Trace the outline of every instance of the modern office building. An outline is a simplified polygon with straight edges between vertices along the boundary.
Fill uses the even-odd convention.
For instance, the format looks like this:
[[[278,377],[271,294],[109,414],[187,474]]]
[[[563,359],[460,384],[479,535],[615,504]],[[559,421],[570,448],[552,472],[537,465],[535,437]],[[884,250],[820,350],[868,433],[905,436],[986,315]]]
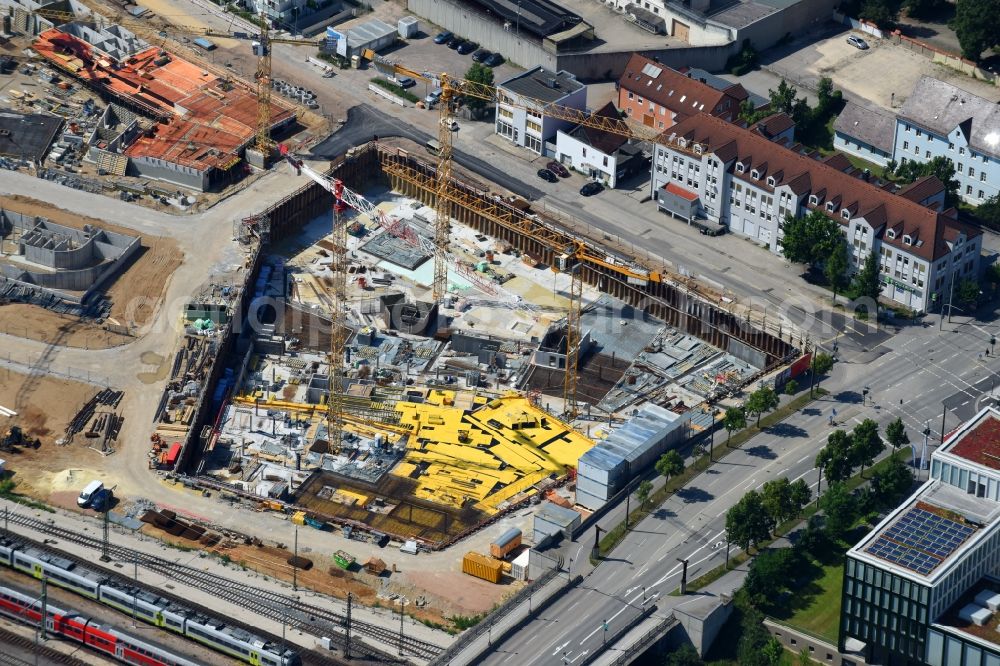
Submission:
[[[878,253],[884,286],[882,296],[919,312],[940,308],[956,282],[978,277],[983,235],[976,228],[958,221],[955,210],[943,210],[943,185],[934,178],[926,178],[894,193],[891,185],[878,184],[868,173],[854,167],[842,154],[824,157],[791,144],[780,125],[767,119],[747,129],[703,112],[678,122],[654,148],[650,194],[662,212],[686,222],[711,229],[723,225],[780,255],[784,220],[818,211],[839,222],[847,238],[852,269],[856,269],[871,252]]]
[[[569,129],[574,123],[543,114],[542,110],[551,104],[585,111],[587,88],[571,74],[564,71],[554,72],[543,67],[537,67],[504,81],[498,85],[499,99],[496,105],[496,133],[537,154],[554,154],[554,147],[549,153],[545,153],[545,143],[554,139],[559,129]]]
[[[925,76],[918,81],[913,91],[897,114],[893,157],[899,163],[911,160],[926,162],[938,156],[948,157],[955,166],[960,196],[969,203],[977,205],[1000,192],[1000,105],[974,95],[949,83]]]
[[[1000,410],[988,406],[951,434],[931,456],[930,477],[911,497],[890,514],[846,554],[839,646],[843,652],[862,654],[868,663],[893,665],[926,664],[933,666],[1000,666],[1000,577],[1000,445]]]

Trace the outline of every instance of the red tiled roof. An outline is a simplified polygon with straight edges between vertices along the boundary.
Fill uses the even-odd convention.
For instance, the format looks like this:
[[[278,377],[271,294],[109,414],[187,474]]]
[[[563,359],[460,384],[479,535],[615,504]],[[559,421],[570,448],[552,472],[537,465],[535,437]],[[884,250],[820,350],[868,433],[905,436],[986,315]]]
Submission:
[[[963,434],[959,440],[948,448],[948,452],[965,459],[993,469],[1000,469],[1000,420],[988,414],[982,422]]]
[[[721,109],[717,111],[717,106],[728,97],[731,101],[728,111],[734,114],[738,112],[739,99],[694,79],[688,77],[667,66],[655,62],[638,54],[633,53],[619,82],[621,87],[672,111],[687,114],[694,114],[700,112],[713,113],[724,113]],[[655,77],[643,72],[644,68],[651,71],[659,70],[659,74]]]
[[[929,175],[919,179],[897,191],[896,194],[919,203],[930,197],[935,195],[944,190],[944,185],[935,175]]]
[[[834,202],[836,214],[832,217],[842,224],[846,223],[839,213],[842,207],[851,210],[854,216],[883,208],[872,218],[883,219],[889,227],[901,226],[903,230],[892,239],[884,236],[882,242],[927,260],[935,260],[951,251],[947,244],[963,232],[967,238],[979,236],[979,230],[906,198],[895,195],[869,182],[838,169],[841,160],[820,161],[783,147],[756,133],[705,113],[700,113],[675,125],[665,132],[664,143],[669,135],[687,139],[689,145],[698,143],[725,161],[737,160],[745,165],[745,172],[733,177],[753,182],[756,187],[768,190],[775,189],[766,184],[767,177],[780,173],[780,180],[776,179],[776,186],[787,184],[798,194],[809,192],[819,197],[819,206],[806,203],[806,207],[826,213],[826,202]],[[913,245],[905,245],[902,235],[909,235],[913,240]],[[760,180],[753,180],[751,173],[754,168],[759,171]]]
[[[700,198],[698,194],[685,189],[677,185],[672,182],[668,182],[664,187],[664,189],[674,195],[679,196],[689,201],[694,201]]]
[[[86,42],[53,28],[40,34],[32,47],[41,55],[63,69],[67,69],[88,84],[127,104],[138,105],[159,121],[150,134],[140,138],[124,152],[133,158],[152,157],[199,170],[225,166],[232,163],[240,149],[253,139],[256,132],[256,92],[236,84],[229,84],[199,66],[153,46],[127,59],[117,69],[97,57]],[[276,126],[293,117],[293,111],[272,101],[272,123]]]
[[[772,138],[794,126],[795,122],[789,115],[783,112],[778,112],[759,121],[750,127],[751,130],[757,130],[768,138]]]

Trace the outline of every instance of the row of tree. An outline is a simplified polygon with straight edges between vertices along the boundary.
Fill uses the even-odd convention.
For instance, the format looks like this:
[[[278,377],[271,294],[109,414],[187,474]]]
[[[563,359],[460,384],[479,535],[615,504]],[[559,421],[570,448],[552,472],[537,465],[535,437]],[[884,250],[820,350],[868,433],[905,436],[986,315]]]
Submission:
[[[800,479],[792,483],[785,477],[764,483],[760,491],[752,490],[745,494],[726,514],[726,527],[727,541],[745,551],[752,547],[757,548],[760,543],[769,539],[776,526],[798,515],[811,500],[812,493],[805,481]]]
[[[832,134],[828,126],[831,117],[839,113],[844,105],[842,92],[834,89],[832,79],[828,77],[820,77],[817,88],[817,105],[811,108],[804,97],[797,97],[797,89],[782,78],[776,89],[769,89],[769,105],[764,110],[756,110],[749,99],[741,103],[739,117],[749,125],[754,123],[776,112],[783,112],[791,116],[795,122],[797,138],[803,143],[818,148],[832,148]]]
[[[654,466],[657,473],[665,478],[666,481],[684,472],[686,467],[683,457],[675,450],[671,450],[662,455],[657,461]],[[652,482],[647,479],[643,479],[636,488],[636,495],[644,509],[652,493],[653,487]]]
[[[828,483],[842,482],[853,476],[855,470],[860,467],[861,476],[864,477],[864,471],[885,449],[885,443],[879,433],[879,426],[873,419],[866,419],[861,422],[849,433],[839,429],[829,434],[827,444],[817,455],[815,463]],[[893,452],[910,442],[901,418],[897,418],[886,427],[886,438],[892,447]]]

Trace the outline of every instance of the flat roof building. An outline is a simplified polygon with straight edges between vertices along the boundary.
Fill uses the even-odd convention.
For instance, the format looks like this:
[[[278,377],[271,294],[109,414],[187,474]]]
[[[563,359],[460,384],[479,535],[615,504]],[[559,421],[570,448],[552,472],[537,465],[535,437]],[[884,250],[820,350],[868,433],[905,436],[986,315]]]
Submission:
[[[59,117],[42,114],[25,114],[6,109],[0,109],[0,156],[31,161],[36,164],[41,164],[62,127],[64,121]]]
[[[944,445],[932,454],[929,480],[847,553],[840,627],[840,650],[863,654],[868,663],[1000,666],[1000,634],[996,632],[998,603],[1000,550],[1000,410],[988,406],[949,436]],[[992,623],[992,632],[980,629]]]

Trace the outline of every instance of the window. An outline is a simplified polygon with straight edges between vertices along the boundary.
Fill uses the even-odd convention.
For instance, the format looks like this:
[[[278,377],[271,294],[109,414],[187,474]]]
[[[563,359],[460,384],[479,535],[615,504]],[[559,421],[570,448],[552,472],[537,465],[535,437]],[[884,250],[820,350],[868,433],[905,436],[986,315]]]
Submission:
[[[760,177],[760,173],[757,169],[753,169],[755,170],[752,170],[751,175],[753,179],[758,180]]]
[[[985,182],[986,180],[986,174],[985,170],[980,172],[980,178],[981,182]]]
[[[960,147],[959,150],[959,155],[965,155],[965,149],[964,147]]]
[[[835,206],[834,202],[828,202],[827,201],[826,208],[828,212],[833,212],[835,207]]]
[[[964,170],[963,164],[962,163],[958,163],[957,166],[957,172],[960,173]]]
[[[911,125],[907,124],[906,123],[905,130],[907,133],[911,132]]]
[[[949,142],[949,150],[954,150],[955,147],[953,143]]]
[[[504,107],[499,107],[497,112],[500,117],[508,119],[513,119],[514,115],[512,111]]]
[[[607,167],[609,162],[609,158],[606,156],[604,156],[603,159],[603,166]]]
[[[916,135],[918,138],[922,136],[922,130],[918,128],[916,131]]]
[[[540,134],[542,129],[541,124],[534,122],[530,120],[526,120],[526,129],[527,129]]]
[[[931,154],[929,150],[925,150],[925,158],[929,159],[931,156]]]
[[[768,186],[774,187],[776,182],[774,178],[775,177],[768,177],[767,182]]]
[[[978,193],[978,198],[981,199],[984,197],[984,192],[983,190],[979,190]]]
[[[968,173],[969,177],[973,177],[975,176],[975,172],[974,168],[970,166],[968,170]]]
[[[744,165],[742,164],[738,164],[737,163],[736,168],[737,173],[743,173],[744,171]]]
[[[966,195],[971,195],[972,193],[972,187],[973,186],[969,185],[966,188]]]
[[[525,147],[537,153],[541,153],[542,147],[542,142],[540,138],[525,134]]]
[[[630,100],[634,99],[632,98],[634,97],[632,92],[630,90],[627,94],[627,98]]]
[[[904,141],[903,148],[904,150],[908,150],[909,149],[909,145],[908,141]]]
[[[841,213],[843,218],[846,219],[850,219],[850,212],[849,210],[845,208],[846,209],[842,209]]]
[[[636,98],[637,103],[640,105],[644,104],[644,101],[642,97],[638,96]]]

